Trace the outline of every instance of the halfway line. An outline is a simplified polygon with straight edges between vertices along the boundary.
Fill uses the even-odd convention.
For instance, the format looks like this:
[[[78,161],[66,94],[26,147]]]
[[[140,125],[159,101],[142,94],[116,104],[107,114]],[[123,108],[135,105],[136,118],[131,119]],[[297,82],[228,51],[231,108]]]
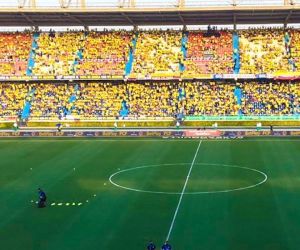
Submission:
[[[184,193],[190,176],[195,161],[202,142],[202,140],[200,140],[192,162],[187,176],[181,193],[178,204],[173,217],[171,225],[169,229],[168,236],[167,234],[166,241],[168,241],[172,231],[174,224],[174,223],[176,219],[179,208],[181,204]]]

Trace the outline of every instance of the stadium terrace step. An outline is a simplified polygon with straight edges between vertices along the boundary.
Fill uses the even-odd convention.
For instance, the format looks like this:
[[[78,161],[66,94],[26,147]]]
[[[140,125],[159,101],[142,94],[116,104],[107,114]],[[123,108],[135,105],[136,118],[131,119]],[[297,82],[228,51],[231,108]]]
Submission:
[[[126,101],[124,99],[121,104],[122,105],[121,109],[119,113],[121,117],[125,117],[129,115],[129,109]]]
[[[125,66],[125,76],[131,75],[129,74],[131,73],[134,59],[134,54],[136,47],[138,36],[138,34],[136,34],[132,40],[132,42],[131,46],[129,50],[129,54],[128,61]]]
[[[183,59],[185,60],[187,56],[188,40],[188,32],[183,32],[183,36],[181,40],[181,50],[183,55]],[[182,73],[185,69],[185,65],[181,62],[179,62],[179,69]]]
[[[77,95],[80,90],[79,91],[79,86],[77,83],[74,88],[74,92],[72,94],[69,99],[69,103],[68,107],[64,107],[64,114],[67,115],[72,115],[72,112],[75,108],[75,104],[77,99]]]
[[[32,102],[35,91],[35,89],[30,89],[28,93],[26,99],[24,107],[21,115],[21,119],[24,120],[28,119],[30,116],[31,106],[31,102]]]
[[[35,64],[35,60],[36,50],[38,46],[38,44],[37,42],[40,34],[38,33],[34,33],[33,36],[32,44],[30,52],[29,57],[26,73],[27,76],[32,76],[32,69],[33,69]]]
[[[233,55],[234,65],[234,69],[233,69],[235,74],[239,74],[240,70],[240,60],[239,43],[239,37],[237,33],[234,33],[233,36]]]

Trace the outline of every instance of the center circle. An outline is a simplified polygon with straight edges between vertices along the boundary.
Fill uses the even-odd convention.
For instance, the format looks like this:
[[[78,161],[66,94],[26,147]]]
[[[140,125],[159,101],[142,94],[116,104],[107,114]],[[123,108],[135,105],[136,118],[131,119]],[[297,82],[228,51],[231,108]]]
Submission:
[[[267,181],[267,175],[262,171],[252,168],[244,167],[236,165],[205,163],[195,163],[193,166],[192,173],[189,179],[184,195],[208,194],[217,193],[224,193],[244,190],[257,187]],[[131,191],[154,194],[181,195],[183,186],[187,176],[187,172],[191,166],[191,163],[174,163],[170,164],[161,164],[140,166],[121,170],[112,174],[109,178],[110,183],[119,188]],[[147,183],[150,183],[151,188],[139,187],[139,186]],[[145,182],[147,178],[153,178],[153,181]],[[155,168],[159,168],[164,171],[156,171]],[[148,176],[143,173],[148,170]],[[159,189],[155,189],[154,186],[159,186]],[[170,190],[176,187],[177,191]],[[176,168],[181,168],[177,172]],[[197,166],[201,166],[202,167],[194,168]],[[182,171],[183,169],[187,171]]]

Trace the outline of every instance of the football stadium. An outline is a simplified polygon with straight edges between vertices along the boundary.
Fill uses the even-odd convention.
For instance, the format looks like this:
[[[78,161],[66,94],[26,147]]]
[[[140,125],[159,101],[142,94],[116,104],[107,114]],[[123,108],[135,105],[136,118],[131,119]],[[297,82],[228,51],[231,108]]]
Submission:
[[[0,249],[7,250],[144,250],[298,250],[300,245],[300,30],[300,0],[43,0],[0,0]]]

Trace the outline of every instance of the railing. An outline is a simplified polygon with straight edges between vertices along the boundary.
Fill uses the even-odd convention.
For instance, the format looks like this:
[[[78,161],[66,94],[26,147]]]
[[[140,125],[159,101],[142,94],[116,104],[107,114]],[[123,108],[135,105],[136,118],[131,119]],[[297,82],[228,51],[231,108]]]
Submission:
[[[205,121],[203,120],[210,121],[229,121],[248,120],[252,120],[271,121],[275,121],[294,120],[300,120],[300,114],[295,114],[297,115],[249,115],[229,116],[225,116],[227,115],[221,116],[213,116],[215,115],[209,116],[208,115],[202,116],[188,116],[184,119],[186,120],[191,121]]]
[[[185,119],[187,121],[252,121],[300,121],[300,114],[292,114],[290,115],[230,115],[226,116],[218,115],[219,116],[214,115],[208,116],[210,115],[200,116],[186,116]],[[71,121],[93,121],[97,122],[102,121],[116,121],[115,117],[100,117],[93,116],[87,117],[81,116],[83,117],[75,117],[71,119],[66,119],[60,120],[56,117],[43,116],[45,117],[30,117],[30,121],[62,121],[66,122]],[[134,116],[130,116],[123,119],[119,119],[120,122],[125,121],[169,121],[175,119],[172,117],[155,117],[137,116],[139,117]],[[17,116],[5,116],[0,118],[0,122],[9,121],[15,121],[17,118]]]

